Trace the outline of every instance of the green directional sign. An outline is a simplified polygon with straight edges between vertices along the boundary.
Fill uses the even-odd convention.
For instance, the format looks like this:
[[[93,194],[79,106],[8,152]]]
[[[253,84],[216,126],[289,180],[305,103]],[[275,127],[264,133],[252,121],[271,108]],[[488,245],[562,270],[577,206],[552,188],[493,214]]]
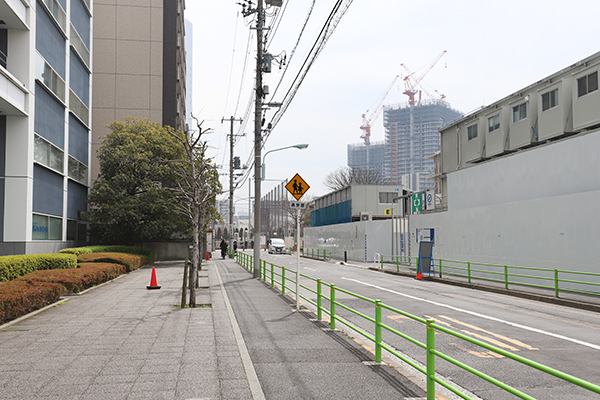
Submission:
[[[413,213],[422,211],[423,206],[422,195],[421,193],[416,193],[418,194],[413,194],[411,199],[412,201],[412,209]]]

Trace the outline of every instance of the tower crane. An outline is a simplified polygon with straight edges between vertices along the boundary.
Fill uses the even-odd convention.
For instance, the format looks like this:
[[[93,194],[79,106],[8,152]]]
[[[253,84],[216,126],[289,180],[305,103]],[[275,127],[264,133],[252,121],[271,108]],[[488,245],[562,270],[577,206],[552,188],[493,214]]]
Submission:
[[[415,99],[416,94],[419,93],[419,98],[418,103],[420,103],[420,91],[416,90],[416,86],[420,83],[427,74],[443,56],[447,52],[444,50],[431,62],[421,75],[416,78],[412,75],[416,74],[410,70],[404,63],[400,65],[408,72],[407,76],[403,78],[405,85],[405,91],[402,93],[409,97],[408,105],[414,105],[418,102]],[[433,98],[434,96],[422,85],[420,85],[429,97]],[[446,98],[442,93],[441,98]]]
[[[368,109],[363,115],[362,113],[362,118],[363,122],[360,128],[364,133],[359,137],[364,140],[366,145],[370,145],[371,128],[377,119],[380,114],[382,107],[383,102],[389,93],[399,76],[397,74],[377,104],[376,108],[374,109],[368,117],[366,116],[369,111]]]

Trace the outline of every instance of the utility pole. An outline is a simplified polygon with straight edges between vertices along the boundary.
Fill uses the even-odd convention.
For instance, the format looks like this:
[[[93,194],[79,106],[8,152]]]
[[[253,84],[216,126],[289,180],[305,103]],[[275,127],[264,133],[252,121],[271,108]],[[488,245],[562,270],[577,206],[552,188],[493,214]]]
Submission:
[[[262,99],[263,95],[262,80],[263,46],[263,33],[264,21],[263,0],[257,0],[257,23],[256,27],[257,33],[257,47],[255,97],[255,114],[254,147],[255,160],[254,162],[255,172],[254,176],[255,180],[254,225],[253,273],[253,277],[257,278],[260,277],[260,253],[261,231],[260,206],[261,192],[261,166],[262,162],[261,158],[262,138]]]
[[[230,130],[230,154],[229,193],[229,248],[230,252],[233,252],[233,203],[234,187],[233,183],[234,163],[234,138],[233,130],[234,122],[238,121],[242,123],[242,119],[237,119],[232,116],[228,119],[222,118],[221,124],[225,121],[231,121]]]

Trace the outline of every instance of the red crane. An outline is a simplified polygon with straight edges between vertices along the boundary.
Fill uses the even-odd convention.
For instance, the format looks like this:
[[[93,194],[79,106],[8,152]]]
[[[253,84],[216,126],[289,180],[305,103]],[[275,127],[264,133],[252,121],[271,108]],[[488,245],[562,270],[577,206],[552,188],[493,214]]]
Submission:
[[[370,145],[371,128],[377,119],[380,114],[382,107],[383,102],[389,93],[399,76],[397,75],[393,80],[377,104],[376,108],[372,112],[367,119],[366,114],[370,111],[368,110],[362,115],[363,122],[360,128],[364,133],[359,137],[364,140],[366,145]]]
[[[415,73],[410,70],[404,63],[400,65],[408,72],[407,76],[402,79],[405,81],[405,90],[402,94],[406,94],[409,98],[408,104],[412,105],[416,104],[415,97],[416,94],[419,93],[419,98],[418,102],[420,103],[420,91],[416,90],[416,86],[420,83],[427,74],[435,65],[442,57],[446,52],[446,50],[444,50],[434,59],[420,76],[416,78],[412,77]],[[420,85],[429,97],[433,98],[434,96],[422,85]],[[446,98],[442,93],[441,98]]]

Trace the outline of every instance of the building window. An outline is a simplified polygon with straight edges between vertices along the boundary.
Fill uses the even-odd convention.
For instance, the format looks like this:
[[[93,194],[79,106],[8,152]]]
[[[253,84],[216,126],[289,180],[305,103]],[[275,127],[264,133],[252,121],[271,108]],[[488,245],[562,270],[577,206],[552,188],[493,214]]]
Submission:
[[[44,139],[36,133],[34,141],[34,160],[39,163],[56,171],[62,174],[63,172],[63,166],[64,154],[62,150]]]
[[[513,123],[517,122],[526,118],[527,118],[527,103],[522,103],[512,108],[513,114]]]
[[[87,185],[88,171],[87,166],[79,161],[73,157],[69,156],[68,165],[68,177],[84,185]]]
[[[477,124],[473,125],[472,125],[467,128],[468,139],[469,141],[473,139],[477,138],[478,134],[478,128]]]
[[[393,199],[397,197],[399,193],[393,192],[380,192],[379,195],[379,204],[393,204]]]
[[[85,222],[81,221],[73,220],[69,219],[67,222],[67,236],[66,240],[73,241],[86,241],[86,231],[87,227]]]
[[[32,240],[62,240],[62,219],[37,214],[33,214],[32,227]]]
[[[558,106],[558,88],[553,90],[546,93],[542,94],[542,111],[545,111],[551,108]]]
[[[489,118],[488,119],[488,132],[491,132],[499,129],[500,127],[500,113]]]
[[[598,73],[597,71],[593,73],[578,79],[577,78],[578,97],[581,97],[587,94],[598,90]]]

